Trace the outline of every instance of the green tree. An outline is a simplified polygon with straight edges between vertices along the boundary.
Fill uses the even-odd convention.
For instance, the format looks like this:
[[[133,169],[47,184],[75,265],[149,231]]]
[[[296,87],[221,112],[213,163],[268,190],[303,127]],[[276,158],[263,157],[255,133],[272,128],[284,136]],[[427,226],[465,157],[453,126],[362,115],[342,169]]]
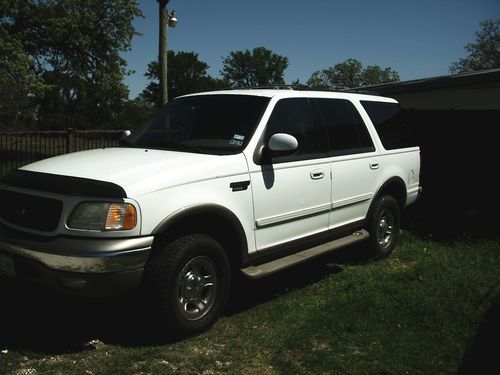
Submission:
[[[469,54],[466,58],[460,58],[457,62],[453,62],[449,68],[450,73],[458,73],[485,69],[500,68],[500,19],[495,20],[485,20],[480,23],[481,27],[480,31],[476,32],[476,38],[475,42],[466,44],[465,48]]]
[[[223,78],[231,87],[248,87],[270,85],[284,84],[284,72],[289,64],[288,58],[279,55],[263,47],[259,47],[252,50],[238,51],[231,52],[229,56],[223,59],[223,68],[221,72]]]
[[[200,60],[197,53],[191,52],[181,52],[168,51],[167,80],[169,100],[178,96],[197,92],[215,90],[224,88],[226,85],[222,80],[210,77],[207,72],[209,66],[204,62]],[[159,61],[155,60],[148,64],[148,69],[145,75],[150,81],[141,94],[147,101],[155,106],[161,106],[161,96],[159,83],[160,69]]]
[[[32,123],[34,108],[29,99],[27,88],[23,83],[20,83],[10,77],[0,74],[0,130],[17,130],[21,123],[24,128],[30,127]]]
[[[29,99],[38,89],[43,87],[41,80],[35,75],[31,68],[34,64],[34,60],[27,55],[24,50],[21,41],[16,38],[11,36],[8,29],[10,20],[7,12],[13,4],[9,1],[4,0],[0,0],[0,129],[15,129],[26,122],[26,118],[33,117],[34,106]]]
[[[363,70],[362,75],[361,85],[364,86],[382,84],[380,83],[396,82],[400,80],[399,74],[395,71],[388,67],[386,68],[382,68],[377,65],[370,65]]]
[[[123,108],[120,114],[116,120],[113,124],[113,128],[131,130],[135,130],[143,123],[151,118],[153,114],[156,109],[152,104],[141,95],[137,96],[139,97],[127,101],[124,103]]]
[[[135,0],[41,0],[3,1],[0,5],[0,74],[4,74],[26,92],[30,102],[35,110],[34,115],[40,128],[53,128],[74,127],[85,128],[106,126],[117,117],[129,92],[122,81],[127,72],[125,60],[119,54],[130,48],[131,40],[136,33],[132,24],[134,17],[143,16]]]
[[[364,68],[359,60],[350,58],[329,68],[319,71],[313,73],[307,83],[308,86],[315,89],[340,90],[357,87],[399,81],[399,74],[391,68],[382,68],[376,65],[371,65]]]

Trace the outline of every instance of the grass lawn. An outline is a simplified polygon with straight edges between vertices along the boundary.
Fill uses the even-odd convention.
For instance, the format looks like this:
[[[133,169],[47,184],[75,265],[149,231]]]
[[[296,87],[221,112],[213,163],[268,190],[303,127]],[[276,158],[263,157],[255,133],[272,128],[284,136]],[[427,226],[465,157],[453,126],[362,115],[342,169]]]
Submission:
[[[0,374],[235,374],[458,374],[465,356],[467,364],[474,366],[473,341],[488,313],[492,311],[500,282],[500,241],[465,238],[447,243],[438,242],[403,231],[401,242],[392,257],[374,262],[365,258],[361,248],[348,248],[257,282],[242,282],[234,291],[224,316],[205,334],[175,342],[155,335],[155,330],[134,299],[106,301],[83,301],[15,287],[6,281],[0,281]]]

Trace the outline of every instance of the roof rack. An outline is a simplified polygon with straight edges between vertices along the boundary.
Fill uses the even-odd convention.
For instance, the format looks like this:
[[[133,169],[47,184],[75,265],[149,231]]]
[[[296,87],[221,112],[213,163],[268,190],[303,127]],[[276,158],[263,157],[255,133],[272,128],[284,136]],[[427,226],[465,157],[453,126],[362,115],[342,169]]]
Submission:
[[[282,84],[270,84],[272,85],[267,85],[253,86],[248,89],[272,89],[291,90],[310,90],[310,87],[306,85],[302,84],[294,84],[290,85]]]
[[[294,84],[290,85],[280,84],[275,85],[267,85],[250,87],[249,89],[284,89],[300,91],[310,91],[333,92],[357,93],[360,93],[360,91],[356,91],[354,88],[344,89],[333,90],[328,88],[312,88],[305,84]],[[367,94],[370,92],[368,90],[361,92]]]
[[[293,84],[289,85],[285,84],[272,84],[270,85],[264,85],[247,87],[246,89],[253,90],[260,89],[297,90],[295,91],[312,91],[331,92],[352,93],[357,94],[372,95],[376,95],[378,94],[369,88],[371,87],[363,88],[365,87],[356,88],[342,89],[334,90],[326,88],[311,88],[310,86],[303,84]],[[245,89],[244,87],[235,87],[234,89]]]

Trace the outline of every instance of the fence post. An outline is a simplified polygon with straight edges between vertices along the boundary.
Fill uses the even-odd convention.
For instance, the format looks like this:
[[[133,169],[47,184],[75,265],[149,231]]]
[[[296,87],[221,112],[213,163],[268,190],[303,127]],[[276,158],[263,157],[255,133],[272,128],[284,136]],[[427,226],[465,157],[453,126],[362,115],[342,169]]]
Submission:
[[[67,153],[70,153],[75,151],[75,130],[72,128],[68,128],[67,131]]]

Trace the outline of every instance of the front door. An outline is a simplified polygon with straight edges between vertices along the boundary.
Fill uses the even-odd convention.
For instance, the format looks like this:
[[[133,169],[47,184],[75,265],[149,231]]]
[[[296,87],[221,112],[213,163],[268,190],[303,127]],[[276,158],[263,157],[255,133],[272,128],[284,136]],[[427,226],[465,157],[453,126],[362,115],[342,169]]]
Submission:
[[[322,125],[316,107],[308,98],[289,98],[278,101],[268,122],[264,138],[265,145],[272,135],[278,133],[292,134],[298,141],[298,149],[291,155],[276,156],[251,169],[251,183],[254,200],[255,230],[257,250],[264,250],[303,237],[327,230],[331,203],[331,181],[330,164],[326,154],[328,147],[325,130]]]

